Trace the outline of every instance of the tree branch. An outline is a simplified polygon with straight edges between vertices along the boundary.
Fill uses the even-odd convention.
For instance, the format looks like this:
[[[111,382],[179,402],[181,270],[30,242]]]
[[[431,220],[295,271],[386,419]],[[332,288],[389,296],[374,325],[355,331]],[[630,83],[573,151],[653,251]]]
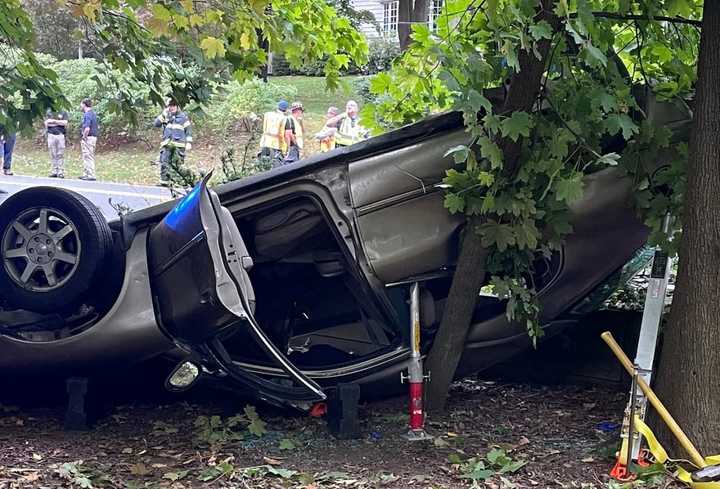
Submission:
[[[685,24],[700,28],[701,26],[701,21],[694,20],[681,17],[657,16],[649,16],[637,14],[622,14],[610,12],[599,11],[597,12],[592,12],[593,16],[600,18],[623,20],[643,21],[665,21],[673,23]],[[573,18],[577,17],[577,13],[573,13],[569,16]]]

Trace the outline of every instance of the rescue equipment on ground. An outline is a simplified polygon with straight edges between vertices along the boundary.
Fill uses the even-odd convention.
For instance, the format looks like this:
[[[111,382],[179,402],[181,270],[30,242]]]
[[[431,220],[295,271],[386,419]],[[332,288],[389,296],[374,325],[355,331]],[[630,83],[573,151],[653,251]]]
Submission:
[[[621,432],[622,440],[616,463],[610,474],[614,478],[621,481],[630,480],[635,476],[628,470],[633,461],[642,466],[646,465],[643,454],[640,449],[642,434],[633,428],[634,416],[644,421],[647,408],[647,399],[643,392],[637,389],[637,378],[641,378],[650,386],[659,327],[665,304],[666,292],[670,276],[671,260],[667,253],[658,246],[655,250],[647,289],[635,362],[636,374],[632,374],[633,380],[628,403],[624,415]],[[666,214],[663,224],[663,232],[668,235],[670,227],[670,215]]]
[[[698,489],[720,489],[720,455],[703,457],[672,416],[626,355],[620,346],[615,340],[610,332],[605,332],[600,336],[608,345],[625,369],[635,380],[637,385],[690,458],[690,463],[699,469],[691,472],[679,465],[671,471],[675,477],[690,487]],[[658,441],[650,429],[638,415],[634,413],[631,425],[632,431],[636,430],[644,436],[649,447],[649,451],[657,462],[667,466],[675,461],[669,458],[666,451]],[[634,432],[630,432],[628,436],[633,437]]]

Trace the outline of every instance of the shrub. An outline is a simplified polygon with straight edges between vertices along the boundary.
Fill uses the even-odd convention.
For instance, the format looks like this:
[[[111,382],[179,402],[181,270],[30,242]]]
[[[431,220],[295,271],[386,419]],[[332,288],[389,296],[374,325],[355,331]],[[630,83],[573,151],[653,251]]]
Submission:
[[[220,87],[205,112],[198,120],[198,125],[224,135],[240,132],[252,132],[253,127],[265,111],[273,110],[280,99],[291,101],[297,97],[297,91],[294,87],[279,85],[272,82],[265,83],[261,80],[256,79],[241,83],[234,81]]]
[[[391,68],[394,60],[401,54],[398,43],[383,39],[381,40],[374,40],[369,43],[369,56],[367,65],[361,68],[360,72],[367,75],[387,71]]]
[[[93,102],[93,107],[98,116],[101,126],[101,134],[105,136],[126,131],[128,127],[127,118],[118,112],[116,96],[119,90],[132,94],[134,107],[141,113],[147,113],[149,118],[152,105],[149,99],[149,89],[134,80],[128,75],[116,70],[111,71],[93,59],[74,59],[54,62],[46,65],[57,73],[59,82],[68,101],[70,106],[66,108],[70,116],[71,130],[78,129],[81,120],[80,103],[84,98],[89,97]]]

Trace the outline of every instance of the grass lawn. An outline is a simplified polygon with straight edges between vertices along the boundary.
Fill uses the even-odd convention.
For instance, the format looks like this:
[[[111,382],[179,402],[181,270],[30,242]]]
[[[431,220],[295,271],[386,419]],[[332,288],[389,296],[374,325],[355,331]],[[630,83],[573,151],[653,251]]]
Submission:
[[[338,90],[331,92],[325,91],[325,79],[321,77],[284,76],[271,78],[274,83],[294,86],[297,90],[297,99],[302,102],[306,110],[304,115],[305,139],[305,157],[319,151],[319,144],[311,137],[323,127],[327,108],[333,105],[344,111],[345,102],[349,99],[357,99],[357,93],[353,90],[352,81],[358,77],[344,77]],[[98,144],[96,158],[97,176],[99,180],[136,184],[154,185],[158,182],[159,168],[152,163],[157,159],[159,148],[140,142],[114,147],[104,144],[101,140]],[[49,173],[50,167],[48,151],[44,145],[20,137],[14,153],[13,166],[14,172],[22,175],[45,176]],[[242,152],[243,147],[238,147],[236,141],[215,141],[203,138],[202,129],[197,127],[194,148],[188,154],[186,162],[189,167],[196,169],[208,169],[220,166],[220,156],[227,147],[236,146],[236,152]],[[76,177],[82,174],[82,165],[79,142],[72,139],[75,133],[69,136],[65,155],[66,177]],[[147,134],[147,140],[160,142],[159,130]]]
[[[326,111],[329,106],[335,106],[343,110],[347,100],[357,98],[357,94],[353,88],[353,81],[359,78],[358,76],[349,76],[341,78],[341,85],[335,92],[327,92],[325,84],[325,79],[321,77],[293,76],[270,77],[270,81],[279,84],[286,84],[289,86],[293,86],[297,89],[298,99],[304,104],[307,118],[324,117]]]

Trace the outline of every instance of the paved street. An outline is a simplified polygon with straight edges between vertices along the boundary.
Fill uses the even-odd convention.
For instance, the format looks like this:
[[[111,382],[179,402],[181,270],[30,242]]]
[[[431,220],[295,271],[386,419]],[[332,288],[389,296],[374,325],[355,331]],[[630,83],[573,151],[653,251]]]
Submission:
[[[117,219],[117,213],[111,204],[122,204],[133,210],[137,210],[158,204],[171,199],[169,190],[161,187],[157,187],[123,184],[96,181],[90,182],[73,179],[64,179],[18,176],[8,176],[0,175],[0,203],[14,193],[26,188],[36,186],[48,186],[61,187],[73,190],[85,196],[101,209],[108,220]]]

